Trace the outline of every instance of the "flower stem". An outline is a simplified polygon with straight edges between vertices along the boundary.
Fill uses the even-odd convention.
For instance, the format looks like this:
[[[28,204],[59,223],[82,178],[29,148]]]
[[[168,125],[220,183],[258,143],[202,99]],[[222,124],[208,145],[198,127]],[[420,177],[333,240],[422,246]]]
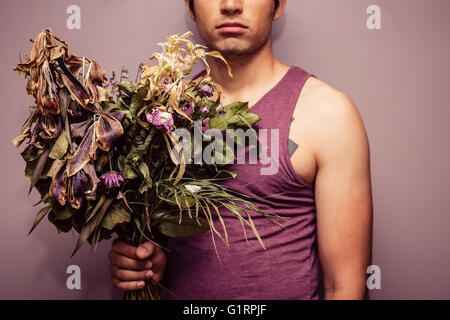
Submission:
[[[112,166],[111,155],[110,151],[112,150],[109,150],[108,153],[108,157],[109,163],[110,171],[113,171]]]

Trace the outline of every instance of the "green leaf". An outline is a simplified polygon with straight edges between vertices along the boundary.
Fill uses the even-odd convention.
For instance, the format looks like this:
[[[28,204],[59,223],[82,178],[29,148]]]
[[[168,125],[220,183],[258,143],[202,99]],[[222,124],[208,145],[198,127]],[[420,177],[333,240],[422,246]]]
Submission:
[[[134,170],[134,169],[130,164],[128,160],[124,157],[123,156],[119,156],[117,162],[119,170],[121,171],[124,178],[129,180],[137,178],[138,176]]]
[[[33,208],[34,207],[44,202],[48,202],[46,201],[49,200],[50,196],[50,192],[47,192],[46,194],[42,196],[42,197],[37,203],[33,204]]]
[[[131,99],[128,97],[120,97],[118,103],[121,107],[119,108],[122,110],[129,110],[130,108],[130,103]]]
[[[147,89],[145,88],[140,88],[137,93],[133,95],[130,105],[130,113],[132,117],[135,117],[137,113],[142,107],[144,104],[144,98],[146,97],[147,93]]]
[[[163,234],[169,237],[175,238],[180,237],[184,237],[203,234],[210,229],[209,225],[203,218],[198,218],[200,225],[198,223],[196,219],[192,219],[186,216],[183,217],[181,223],[179,223],[179,215],[167,215],[169,214],[163,216],[158,220],[157,229]]]
[[[49,169],[46,174],[47,177],[52,177],[54,170],[59,166],[62,161],[63,160],[54,160],[51,165]]]
[[[116,103],[108,101],[103,101],[102,104],[102,108],[104,112],[108,112],[116,109],[120,109],[120,103]]]
[[[255,123],[260,120],[260,117],[256,114],[248,112],[241,114],[237,114],[237,116],[232,118],[230,124],[234,125],[238,127],[250,127]]]
[[[42,154],[43,151],[44,150],[35,148],[32,144],[30,144],[20,153],[24,160],[28,162],[33,161],[36,159]]]
[[[32,233],[32,232],[44,217],[52,210],[50,206],[48,206],[41,209],[36,216],[32,226],[28,234],[28,235]]]
[[[72,145],[70,129],[70,125],[68,115],[68,109],[72,100],[71,95],[67,88],[63,88],[59,90],[59,97],[61,116],[63,123],[64,132],[68,144],[71,148],[72,150]]]
[[[85,211],[86,212],[78,212],[72,216],[72,226],[78,234],[79,233],[80,233],[82,229],[86,222],[85,219],[85,214],[91,210],[92,210],[92,205],[89,203],[93,201],[90,201],[88,200],[86,204]]]
[[[152,180],[150,176],[150,172],[148,167],[146,163],[143,161],[142,161],[139,166],[139,170],[142,175],[143,179],[143,180],[139,188],[139,191],[141,194],[147,191],[152,185]]]
[[[140,162],[143,158],[144,155],[147,151],[148,147],[152,141],[156,131],[153,128],[149,133],[145,128],[141,128],[136,134],[133,138],[130,146],[130,150],[126,157],[127,160],[137,167],[138,167]]]
[[[130,221],[130,215],[129,211],[123,203],[124,202],[120,202],[113,205],[108,211],[103,220],[101,224],[101,228],[102,227],[109,230],[113,230],[113,229],[116,225]]]
[[[217,108],[220,104],[220,95],[219,97],[216,101],[205,98],[202,99],[203,104],[206,104],[208,107],[209,112],[204,115],[204,117],[212,118],[216,116],[218,114],[217,112]]]
[[[122,173],[123,171],[123,169],[125,165],[125,159],[121,154],[117,159],[117,164],[118,168]]]
[[[120,89],[124,91],[128,94],[131,95],[136,90],[139,85],[137,83],[130,81],[122,81],[117,84],[117,85]]]
[[[132,117],[131,116],[129,111],[128,111],[125,113],[126,115],[122,122],[122,127],[125,129],[127,129],[130,124],[130,120],[128,120]]]
[[[54,211],[53,210],[49,212],[48,216],[48,220],[57,228],[57,232],[60,233],[62,232],[65,233],[69,232],[72,228],[72,219],[62,220],[60,220],[56,219],[56,215]]]
[[[138,176],[134,170],[134,169],[131,165],[125,164],[122,171],[124,179],[134,179],[138,177]]]
[[[97,213],[103,206],[106,199],[106,195],[104,194],[101,195],[101,196],[94,207],[93,208],[90,202],[90,207],[86,212],[86,217],[87,215],[86,222],[86,223],[90,221]],[[91,210],[92,208],[92,212]]]
[[[54,198],[49,197],[48,200],[49,205],[52,209],[55,215],[54,218],[56,220],[65,220],[70,219],[73,215],[73,211],[70,206],[62,206],[57,203],[52,199]]]
[[[39,179],[36,184],[35,187],[38,191],[41,196],[41,197],[45,197],[45,195],[49,193],[50,183],[51,185],[51,179],[49,178],[45,179]]]
[[[37,181],[41,176],[44,171],[47,161],[50,150],[51,149],[46,149],[42,154],[36,164],[36,166],[32,175],[31,180],[29,191],[29,195],[30,194]]]
[[[225,165],[234,163],[235,157],[233,150],[227,143],[223,143],[223,148],[224,146],[222,153],[215,153],[215,155],[214,159],[216,164]],[[228,153],[228,157],[227,155]]]
[[[32,177],[35,172],[35,170],[40,159],[36,159],[32,161],[26,162],[25,171],[25,178],[31,180]],[[49,178],[50,171],[52,168],[54,162],[57,161],[61,161],[59,160],[51,160],[47,161],[41,174],[38,178],[38,180],[36,183],[35,188],[41,179],[45,179]]]
[[[39,159],[36,159],[33,161],[26,162],[25,171],[24,175],[26,179],[30,179],[31,181],[31,178],[34,172],[34,170],[37,164],[38,160]]]
[[[177,198],[174,196],[165,199],[166,202],[173,205],[178,205],[178,204],[183,208],[191,208],[196,202],[194,198],[188,195],[184,196],[180,196],[177,203]]]
[[[115,197],[111,197],[113,198],[108,198],[105,200],[103,205],[98,213],[91,219],[86,223],[80,233],[80,235],[77,243],[71,256],[73,256],[87,240],[92,233],[99,227],[109,207],[113,201],[114,201]]]
[[[230,177],[231,175],[231,178],[235,179],[237,175],[237,173],[233,171],[223,170],[219,170],[215,177],[215,178]]]
[[[73,216],[73,212],[71,208],[68,206],[60,207],[62,206],[55,205],[54,207],[53,205],[53,210],[55,213],[55,219],[58,220],[65,220],[69,219]]]
[[[248,106],[248,102],[235,102],[228,105],[224,106],[225,115],[218,114],[214,117],[210,119],[209,124],[210,128],[215,129],[223,130],[230,129],[234,129],[238,127],[249,127],[261,119],[258,115],[249,112]]]

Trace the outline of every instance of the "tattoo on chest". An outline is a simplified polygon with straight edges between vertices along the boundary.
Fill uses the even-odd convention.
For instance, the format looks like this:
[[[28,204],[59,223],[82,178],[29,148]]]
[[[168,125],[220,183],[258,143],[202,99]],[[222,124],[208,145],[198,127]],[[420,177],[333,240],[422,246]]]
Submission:
[[[299,146],[295,142],[288,138],[288,148],[289,156],[291,157],[297,149]],[[296,119],[293,117],[292,117],[291,124],[292,126],[292,122]]]

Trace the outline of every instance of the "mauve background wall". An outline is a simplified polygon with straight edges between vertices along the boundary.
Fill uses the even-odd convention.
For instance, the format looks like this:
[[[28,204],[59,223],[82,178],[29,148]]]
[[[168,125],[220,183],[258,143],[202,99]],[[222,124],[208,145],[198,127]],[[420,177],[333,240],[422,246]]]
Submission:
[[[448,249],[450,245],[450,172],[450,130],[447,124],[450,118],[450,46],[448,34],[450,27],[448,0],[289,0],[286,16],[274,24],[274,52],[285,63],[299,65],[350,96],[358,107],[365,123],[370,140],[374,210],[373,264],[381,266],[381,290],[372,290],[371,299],[450,299],[450,259]],[[0,199],[0,299],[120,299],[123,295],[110,284],[107,263],[107,254],[111,243],[103,243],[93,255],[86,245],[73,259],[69,257],[78,235],[72,233],[57,235],[54,227],[44,220],[29,238],[25,238],[37,210],[31,206],[38,199],[35,191],[27,197],[28,181],[23,179],[24,164],[17,150],[9,142],[19,131],[32,99],[25,95],[25,84],[12,69],[18,61],[18,50],[29,52],[31,45],[28,39],[35,38],[41,29],[49,27],[59,36],[68,41],[73,52],[98,60],[105,70],[119,72],[122,65],[128,66],[134,79],[137,65],[158,50],[156,43],[164,40],[167,35],[196,29],[185,13],[183,0],[136,0],[130,1],[108,0],[73,1],[53,0],[30,1],[2,0],[0,14],[2,52],[0,81],[1,99],[0,135],[1,139]],[[369,31],[366,26],[366,9],[371,3],[381,7],[382,30]],[[66,267],[72,263],[81,267],[82,290],[66,289]],[[71,3],[81,7],[81,30],[66,29],[66,9]]]

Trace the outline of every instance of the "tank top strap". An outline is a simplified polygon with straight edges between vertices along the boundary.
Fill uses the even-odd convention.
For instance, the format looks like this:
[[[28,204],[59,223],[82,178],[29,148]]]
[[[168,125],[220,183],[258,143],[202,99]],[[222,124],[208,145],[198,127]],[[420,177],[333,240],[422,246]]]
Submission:
[[[290,125],[297,102],[304,85],[309,76],[315,76],[298,66],[292,65],[280,81],[259,100],[255,105],[250,108],[250,111],[259,115],[261,119],[257,125],[258,127],[270,129],[279,129],[281,141],[287,141],[289,132]]]
[[[281,128],[286,127],[286,125],[290,124],[292,116],[294,110],[301,91],[305,82],[310,75],[307,71],[297,66],[291,66],[283,78],[278,82],[276,86],[265,95],[251,110],[253,110],[265,118],[269,118],[276,121],[272,121],[268,124],[270,127],[270,123],[274,126]]]
[[[286,104],[285,108],[279,108],[284,111],[282,124],[280,134],[281,141],[287,141],[289,137],[290,125],[292,121],[295,108],[300,95],[306,81],[310,76],[314,76],[303,69],[297,66],[292,66],[289,73],[284,82],[280,87],[280,94],[285,95],[291,100]]]

